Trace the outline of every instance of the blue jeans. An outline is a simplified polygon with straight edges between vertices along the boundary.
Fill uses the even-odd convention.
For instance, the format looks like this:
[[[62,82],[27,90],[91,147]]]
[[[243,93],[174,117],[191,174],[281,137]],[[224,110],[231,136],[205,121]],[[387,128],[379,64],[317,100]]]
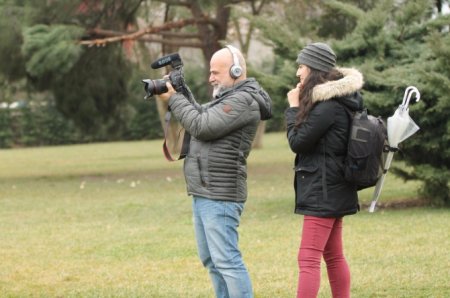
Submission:
[[[211,278],[215,293],[217,298],[242,298],[253,297],[252,287],[249,275],[242,258],[238,245],[238,234],[237,230],[240,221],[240,217],[244,207],[243,203],[213,200],[194,196],[193,201],[194,224],[199,256],[203,264],[208,270]]]

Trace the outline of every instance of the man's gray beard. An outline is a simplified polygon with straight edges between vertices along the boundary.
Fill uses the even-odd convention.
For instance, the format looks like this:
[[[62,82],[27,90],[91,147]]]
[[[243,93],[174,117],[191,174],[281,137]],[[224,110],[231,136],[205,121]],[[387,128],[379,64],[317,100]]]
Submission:
[[[218,84],[218,85],[213,86],[213,96],[215,99],[216,95],[217,95],[224,89],[222,85]]]

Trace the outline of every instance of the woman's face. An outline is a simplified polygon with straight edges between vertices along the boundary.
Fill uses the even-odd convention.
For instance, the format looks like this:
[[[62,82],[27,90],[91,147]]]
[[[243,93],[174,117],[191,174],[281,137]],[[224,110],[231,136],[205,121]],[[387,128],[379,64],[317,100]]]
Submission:
[[[303,84],[305,81],[310,72],[310,68],[308,66],[300,64],[297,70],[296,75],[299,79],[300,84]]]

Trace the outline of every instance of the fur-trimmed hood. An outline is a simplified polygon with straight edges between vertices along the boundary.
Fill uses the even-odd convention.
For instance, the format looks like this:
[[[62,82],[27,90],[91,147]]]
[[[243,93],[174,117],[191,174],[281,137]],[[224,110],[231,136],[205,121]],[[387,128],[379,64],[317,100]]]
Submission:
[[[333,98],[346,96],[356,92],[362,88],[364,82],[363,79],[363,75],[357,70],[353,68],[337,68],[338,71],[343,74],[343,78],[338,80],[333,81],[329,81],[323,84],[318,85],[314,87],[312,95],[312,101],[315,103],[328,100]]]

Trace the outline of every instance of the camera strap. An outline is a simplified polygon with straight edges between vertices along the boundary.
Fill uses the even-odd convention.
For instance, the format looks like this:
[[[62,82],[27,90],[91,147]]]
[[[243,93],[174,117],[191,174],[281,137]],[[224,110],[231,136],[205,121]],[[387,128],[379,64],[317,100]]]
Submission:
[[[163,151],[165,158],[169,161],[176,161],[184,158],[187,156],[189,149],[190,138],[190,134],[185,131],[183,139],[182,147],[180,153],[179,157],[175,159],[172,156],[167,145],[167,140],[168,132],[170,124],[171,114],[170,110],[166,113],[165,118],[165,123],[164,134],[165,136],[163,146]]]

